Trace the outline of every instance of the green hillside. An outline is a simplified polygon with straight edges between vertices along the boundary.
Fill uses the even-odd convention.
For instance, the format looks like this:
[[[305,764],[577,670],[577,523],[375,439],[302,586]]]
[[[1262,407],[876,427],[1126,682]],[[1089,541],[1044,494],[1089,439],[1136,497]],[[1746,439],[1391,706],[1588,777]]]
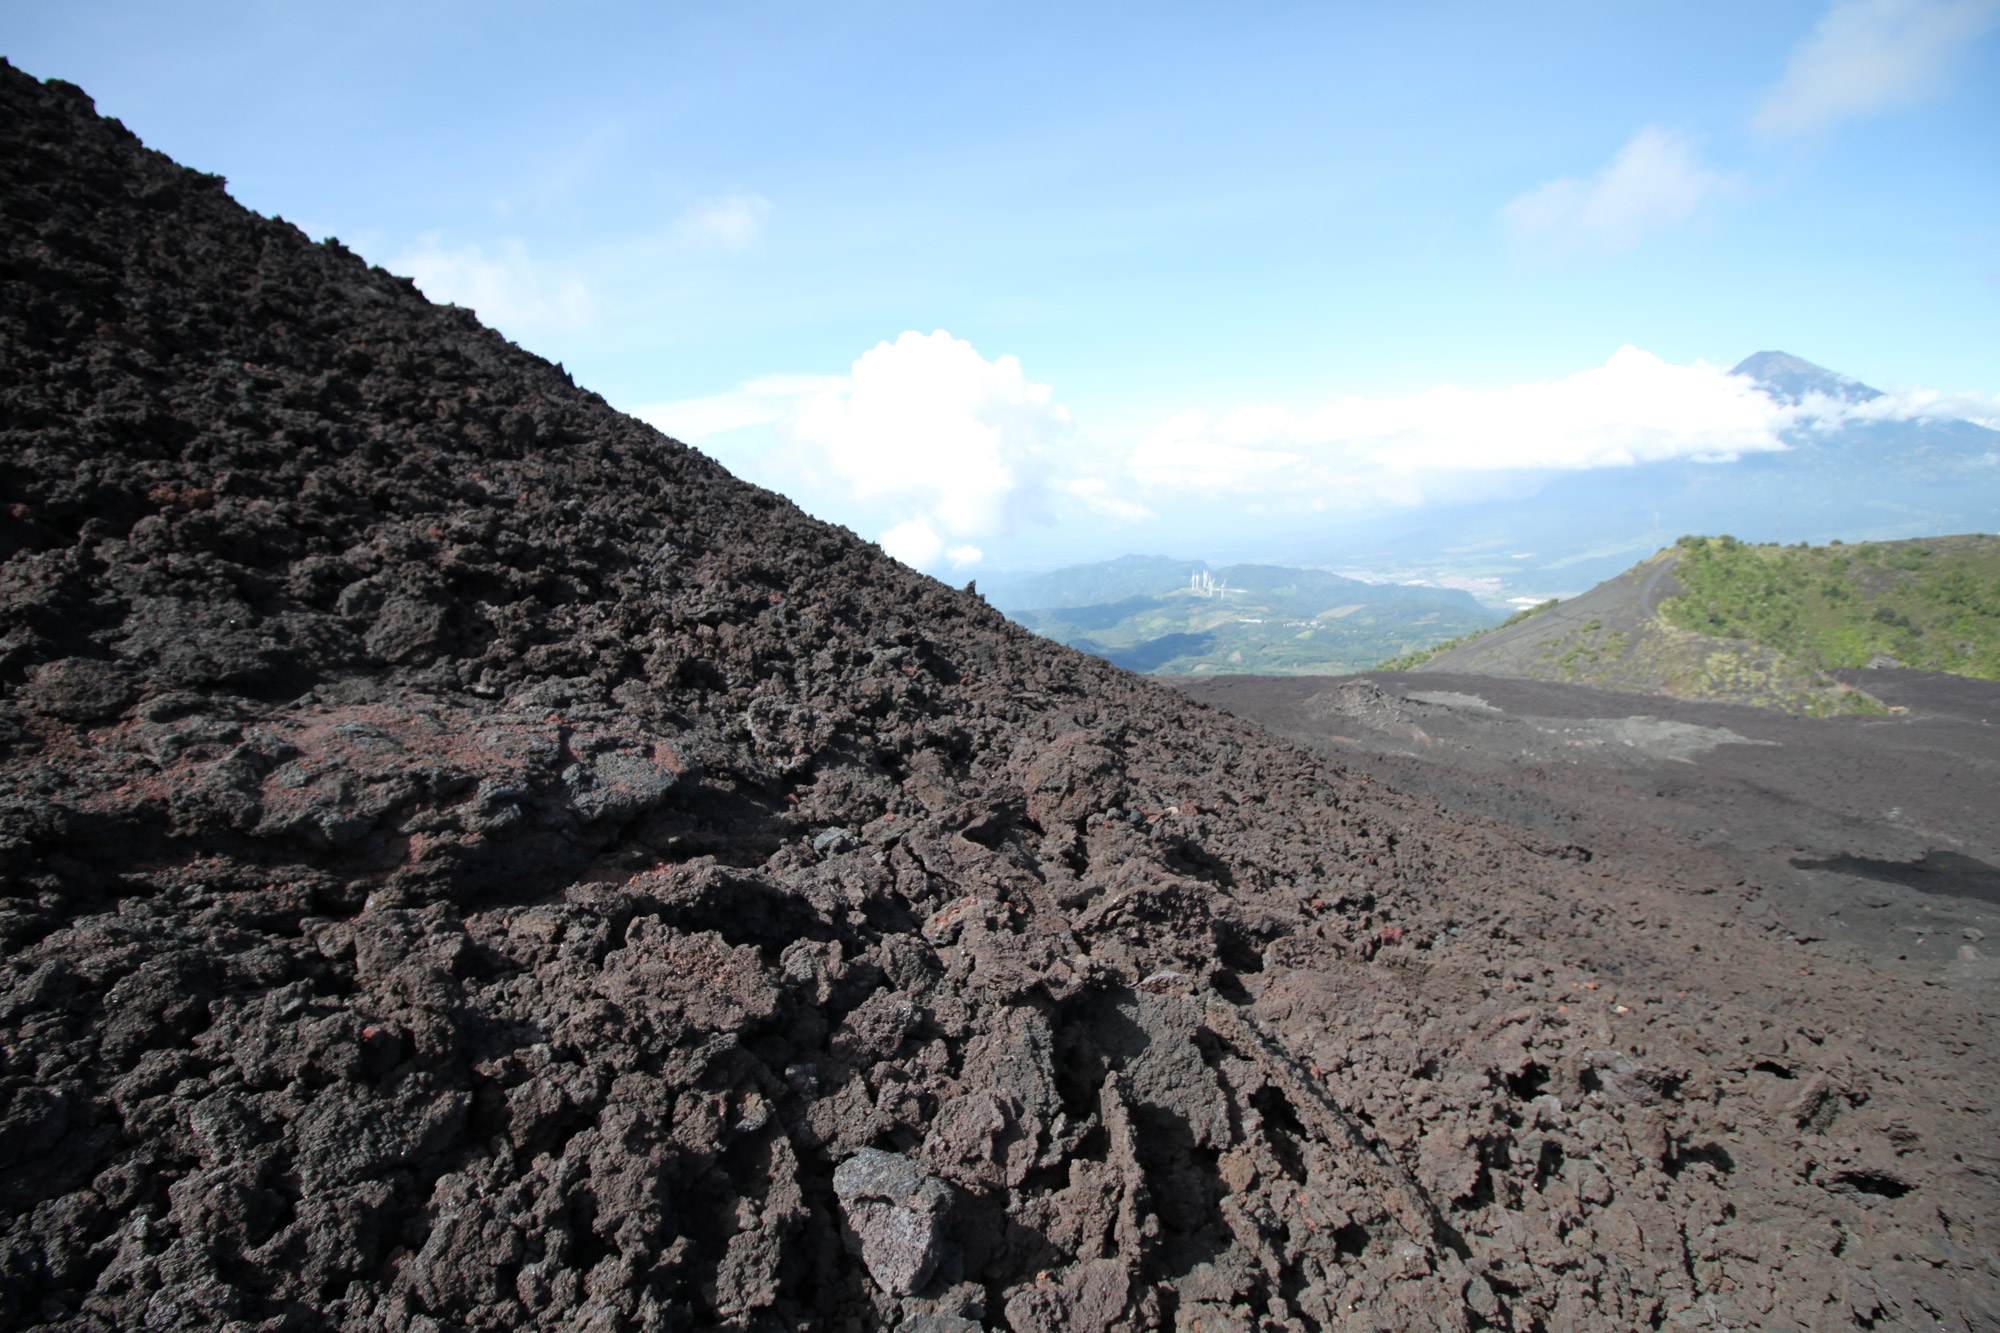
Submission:
[[[1817,547],[1744,544],[1731,537],[1682,537],[1673,576],[1682,591],[1659,604],[1660,613],[1672,624],[1712,637],[1748,639],[1777,649],[1805,667],[1820,670],[1889,664],[2000,680],[2000,537],[1974,535]]]
[[[1664,550],[1575,597],[1542,606],[1488,632],[1382,664],[1382,668],[1537,679],[1629,693],[1742,704],[1816,716],[1884,711],[1880,701],[1775,647],[1749,638],[1704,634],[1674,623],[1662,616],[1659,603],[1682,592],[1674,577],[1684,554],[1679,546]]]
[[[1558,605],[1558,600],[1552,599],[1515,613],[1499,624],[1470,634],[1404,653],[1378,663],[1371,669],[1381,671],[1412,671],[1440,654],[1465,645],[1485,634],[1501,629],[1510,628]]]

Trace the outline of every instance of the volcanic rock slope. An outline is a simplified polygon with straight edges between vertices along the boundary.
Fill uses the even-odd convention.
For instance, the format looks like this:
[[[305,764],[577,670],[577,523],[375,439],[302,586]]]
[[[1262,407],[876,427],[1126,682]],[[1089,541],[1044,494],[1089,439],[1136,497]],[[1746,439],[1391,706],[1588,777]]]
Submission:
[[[1974,1022],[1875,975],[1811,976],[1748,916],[1755,889],[1606,881],[1575,851],[1468,826],[1157,685],[1039,639],[666,439],[411,284],[233,204],[221,184],[150,152],[73,88],[0,67],[0,503],[6,516],[0,573],[0,1025],[0,1324],[84,1329],[1196,1329],[1994,1326],[1994,1132]]]

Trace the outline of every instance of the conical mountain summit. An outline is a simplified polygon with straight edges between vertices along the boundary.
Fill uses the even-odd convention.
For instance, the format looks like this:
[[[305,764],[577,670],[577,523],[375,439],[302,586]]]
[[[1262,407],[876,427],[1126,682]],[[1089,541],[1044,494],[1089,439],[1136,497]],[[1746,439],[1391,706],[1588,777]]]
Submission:
[[[1760,351],[1745,358],[1731,369],[1731,374],[1749,376],[1783,401],[1797,405],[1809,395],[1818,394],[1837,401],[1865,402],[1882,396],[1879,391],[1848,377],[1780,351]]]

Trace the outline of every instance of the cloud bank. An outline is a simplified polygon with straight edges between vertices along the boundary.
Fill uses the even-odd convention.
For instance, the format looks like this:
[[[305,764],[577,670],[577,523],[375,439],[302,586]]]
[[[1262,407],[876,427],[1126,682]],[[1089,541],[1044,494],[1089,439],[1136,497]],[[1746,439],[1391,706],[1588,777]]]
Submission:
[[[1865,402],[1852,403],[1816,395],[1808,396],[1801,405],[1805,426],[1828,431],[1851,422],[1929,420],[1934,421],[1964,421],[1993,430],[2000,430],[2000,394],[1950,393],[1922,387],[1893,389]]]
[[[986,360],[970,343],[941,330],[926,335],[911,330],[864,353],[845,376],[784,376],[759,379],[721,396],[638,408],[637,415],[681,438],[697,441],[748,427],[775,426],[778,439],[752,470],[796,499],[805,491],[819,513],[873,517],[877,539],[889,553],[919,568],[974,565],[985,557],[977,541],[1006,534],[1047,506],[1051,483],[1050,445],[1071,433],[1072,419],[1048,385],[1029,381],[1015,356]]]
[[[1800,410],[1776,403],[1747,380],[1701,362],[1681,367],[1628,345],[1615,352],[1604,366],[1552,381],[1477,392],[1448,385],[1406,398],[1342,398],[1301,419],[1277,407],[1250,407],[1213,420],[1205,411],[1186,411],[1169,419],[1125,460],[1131,476],[1147,489],[1254,498],[1273,507],[1352,508],[1382,503],[1422,503],[1467,474],[1619,467],[1678,459],[1718,461],[1787,447],[1779,435]]]
[[[1817,132],[1846,121],[1938,94],[1949,86],[1953,59],[2000,19],[2000,0],[1838,0],[1791,58],[1786,73],[1755,114],[1752,126],[1767,134],[1786,136]]]
[[[770,376],[711,397],[641,408],[638,414],[669,433],[705,446],[750,478],[782,491],[815,513],[873,536],[888,552],[916,567],[936,571],[979,565],[996,549],[1017,559],[1029,521],[1056,524],[1055,544],[1069,546],[1122,531],[1138,541],[1209,541],[1247,524],[1268,529],[1337,514],[1529,493],[1546,474],[1683,461],[1718,463],[1787,449],[1799,430],[1830,430],[1851,422],[1955,418],[2000,427],[2000,397],[1898,389],[1859,403],[1812,394],[1796,404],[1774,398],[1749,378],[1706,363],[1676,364],[1632,346],[1621,347],[1600,366],[1548,381],[1477,391],[1446,385],[1413,396],[1341,398],[1303,416],[1270,405],[1171,413],[1137,445],[1081,438],[1050,385],[1030,381],[1016,357],[987,358],[943,330],[881,342],[837,376]],[[757,452],[735,455],[730,440],[756,437]]]
[[[1708,200],[1731,187],[1731,179],[1708,166],[1685,134],[1649,126],[1633,137],[1591,179],[1559,178],[1515,198],[1501,209],[1501,217],[1517,246],[1530,252],[1552,256],[1609,254],[1629,249],[1651,234],[1687,223]]]

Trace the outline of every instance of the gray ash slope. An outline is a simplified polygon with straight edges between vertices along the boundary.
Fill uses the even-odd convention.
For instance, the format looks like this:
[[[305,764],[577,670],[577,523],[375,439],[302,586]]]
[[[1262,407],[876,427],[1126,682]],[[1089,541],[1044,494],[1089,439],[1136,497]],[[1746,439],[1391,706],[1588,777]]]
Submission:
[[[230,202],[220,184],[149,152],[73,88],[0,69],[0,1026],[0,1325],[78,1329],[967,1329],[1781,1326],[1994,1326],[1990,1089],[1962,1077],[1970,1017],[1901,1025],[1912,997],[1887,975],[1801,976],[1785,942],[1745,926],[1731,885],[1667,890],[1605,877],[1578,851],[1471,825],[1151,683],[1038,639],[666,439],[406,282]]]

